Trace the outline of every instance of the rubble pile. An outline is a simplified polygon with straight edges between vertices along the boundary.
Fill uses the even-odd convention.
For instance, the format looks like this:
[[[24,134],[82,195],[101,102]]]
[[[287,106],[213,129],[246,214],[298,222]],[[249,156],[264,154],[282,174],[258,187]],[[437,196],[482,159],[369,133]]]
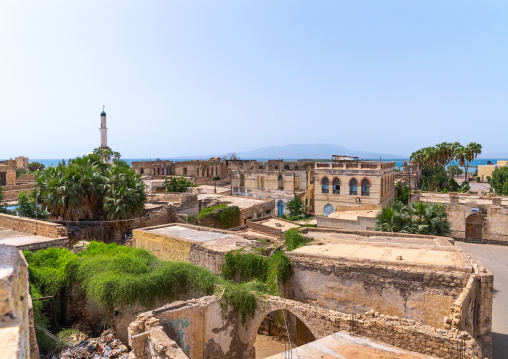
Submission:
[[[99,359],[103,358],[122,359],[128,359],[128,349],[120,340],[116,338],[114,330],[110,329],[111,330],[104,331],[99,338],[88,338],[81,341],[74,346],[71,341],[60,353],[53,356],[52,359]]]

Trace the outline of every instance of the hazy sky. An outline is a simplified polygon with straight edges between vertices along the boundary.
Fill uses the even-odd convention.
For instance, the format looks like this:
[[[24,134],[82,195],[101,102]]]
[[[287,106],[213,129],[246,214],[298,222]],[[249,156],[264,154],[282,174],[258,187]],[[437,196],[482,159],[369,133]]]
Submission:
[[[353,149],[407,155],[418,148],[444,141],[478,142],[483,144],[485,152],[508,152],[508,1],[485,1],[378,1],[239,1],[61,0],[1,0],[0,8],[0,159],[22,155],[34,158],[66,158],[81,155],[100,145],[100,113],[104,104],[108,115],[109,145],[127,158],[160,157],[201,154],[218,154],[293,143],[333,143]]]

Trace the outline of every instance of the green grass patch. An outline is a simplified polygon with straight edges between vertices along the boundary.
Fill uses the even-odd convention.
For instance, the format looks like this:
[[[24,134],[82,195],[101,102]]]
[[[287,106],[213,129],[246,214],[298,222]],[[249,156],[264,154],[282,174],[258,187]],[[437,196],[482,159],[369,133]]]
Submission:
[[[292,251],[314,240],[312,239],[314,238],[308,238],[304,237],[299,233],[297,228],[293,228],[285,232],[285,244],[286,248],[290,251]]]

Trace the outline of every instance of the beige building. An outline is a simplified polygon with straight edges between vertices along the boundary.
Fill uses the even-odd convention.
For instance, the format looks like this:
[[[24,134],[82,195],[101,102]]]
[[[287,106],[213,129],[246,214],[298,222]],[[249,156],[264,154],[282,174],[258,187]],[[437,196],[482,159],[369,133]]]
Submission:
[[[274,199],[275,201],[274,213],[279,217],[283,214],[288,214],[287,203],[295,198],[295,196],[300,197],[306,206],[309,212],[313,212],[314,208],[314,197],[313,163],[297,162],[286,162],[282,160],[270,160],[265,162],[255,161],[234,161],[230,166],[230,174],[232,193],[234,195]]]
[[[5,186],[9,185],[11,186],[16,185],[16,161],[14,160],[8,160],[6,161],[0,162],[0,186]]]
[[[356,209],[379,209],[394,199],[395,166],[394,162],[359,161],[357,157],[340,156],[334,155],[331,162],[323,163],[319,162],[315,164],[315,214],[327,216],[335,211],[344,211]]]
[[[487,177],[491,177],[494,170],[505,166],[508,166],[508,161],[506,160],[498,160],[496,164],[479,165],[478,168],[478,175],[483,183],[487,181]]]

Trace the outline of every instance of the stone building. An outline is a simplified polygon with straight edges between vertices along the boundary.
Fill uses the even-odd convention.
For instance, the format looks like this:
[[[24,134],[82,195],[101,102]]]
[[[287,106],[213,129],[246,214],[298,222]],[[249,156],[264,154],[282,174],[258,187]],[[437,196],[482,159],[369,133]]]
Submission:
[[[492,172],[496,169],[506,166],[508,166],[508,161],[504,160],[505,161],[500,161],[498,160],[496,165],[490,163],[490,161],[489,160],[487,165],[479,165],[478,168],[478,175],[483,183],[487,181],[487,177],[492,176]]]
[[[17,156],[19,157],[15,157],[16,164],[16,168],[20,169],[24,168],[28,165],[29,161],[29,158],[27,157],[21,156]]]
[[[269,198],[275,200],[275,212],[279,217],[283,214],[288,214],[287,208],[287,202],[292,200],[296,196],[300,197],[307,207],[307,211],[314,212],[314,164],[303,162],[289,162],[281,160],[268,160],[267,162],[251,161],[230,161],[230,174],[232,195],[249,196],[259,198]]]
[[[227,163],[221,160],[217,157],[213,157],[208,160],[172,161],[159,159],[152,161],[133,161],[132,166],[136,172],[144,176],[155,178],[161,178],[172,175],[185,176],[195,184],[199,185],[210,184],[214,184],[214,178],[218,177],[222,180],[228,180],[228,170]]]
[[[445,193],[413,191],[412,196],[412,201],[418,201],[436,203],[441,203],[446,207],[448,219],[452,227],[452,237],[457,239],[494,244],[508,244],[508,197],[503,197],[492,195],[474,195],[453,193],[443,194]]]
[[[379,209],[394,199],[395,166],[394,162],[359,161],[357,157],[340,156],[334,155],[331,162],[319,162],[315,164],[315,214],[326,216],[335,211],[351,210],[355,208],[368,209]]]
[[[0,186],[15,185],[16,185],[16,161],[14,160],[8,160],[6,161],[0,162]]]

